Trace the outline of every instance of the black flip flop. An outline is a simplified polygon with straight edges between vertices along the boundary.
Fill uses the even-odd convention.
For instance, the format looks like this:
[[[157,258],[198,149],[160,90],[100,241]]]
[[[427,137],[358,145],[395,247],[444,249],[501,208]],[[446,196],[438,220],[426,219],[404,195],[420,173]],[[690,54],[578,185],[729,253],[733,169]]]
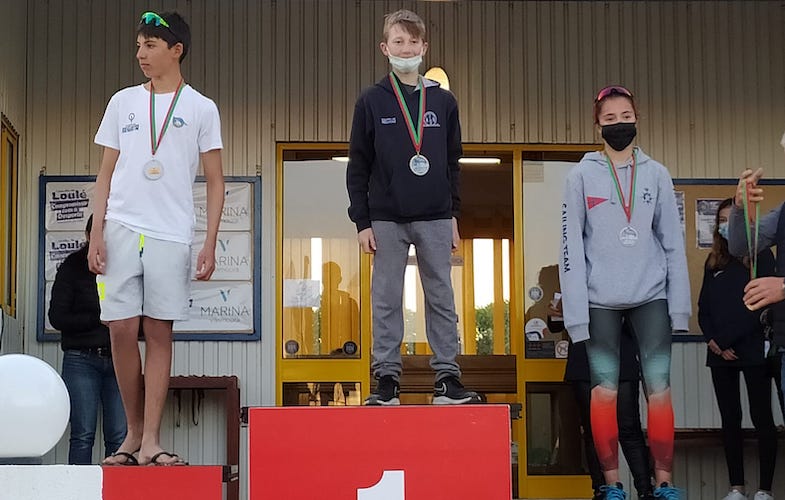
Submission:
[[[183,460],[176,454],[165,451],[162,451],[152,456],[150,461],[148,465],[157,466],[182,466],[189,464]],[[159,462],[158,459],[163,456],[167,456],[171,458],[176,458],[177,460],[171,463]]]
[[[110,457],[124,457],[126,461],[108,464],[103,464],[101,465],[114,466],[138,466],[139,463],[136,457],[134,457],[132,453],[122,451],[118,451],[111,454]]]

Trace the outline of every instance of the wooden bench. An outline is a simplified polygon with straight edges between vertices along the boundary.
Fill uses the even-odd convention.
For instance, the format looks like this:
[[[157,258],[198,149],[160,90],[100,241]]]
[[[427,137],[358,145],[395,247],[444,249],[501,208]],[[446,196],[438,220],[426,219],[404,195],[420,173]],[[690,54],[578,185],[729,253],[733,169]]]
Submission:
[[[462,382],[468,387],[480,393],[507,394],[517,394],[516,356],[512,355],[459,355],[456,360],[462,370]],[[410,355],[402,357],[403,369],[400,381],[401,392],[407,393],[429,393],[433,391],[434,373],[429,363],[431,355]]]
[[[170,378],[169,389],[173,391],[192,390],[218,390],[224,392],[224,404],[226,419],[226,464],[223,469],[223,480],[227,485],[227,500],[239,500],[240,420],[240,397],[239,382],[237,376],[175,376]]]

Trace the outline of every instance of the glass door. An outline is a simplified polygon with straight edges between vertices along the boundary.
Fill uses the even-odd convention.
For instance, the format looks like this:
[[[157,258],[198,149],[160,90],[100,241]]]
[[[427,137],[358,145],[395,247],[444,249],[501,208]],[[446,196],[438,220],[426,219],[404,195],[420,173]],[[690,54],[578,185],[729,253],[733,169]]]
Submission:
[[[345,150],[331,149],[326,145],[299,145],[297,150],[279,149],[278,190],[279,221],[278,284],[278,404],[300,406],[359,405],[369,390],[369,326],[362,313],[368,302],[367,289],[368,258],[362,256],[357,243],[355,226],[348,220],[345,181],[346,165]]]

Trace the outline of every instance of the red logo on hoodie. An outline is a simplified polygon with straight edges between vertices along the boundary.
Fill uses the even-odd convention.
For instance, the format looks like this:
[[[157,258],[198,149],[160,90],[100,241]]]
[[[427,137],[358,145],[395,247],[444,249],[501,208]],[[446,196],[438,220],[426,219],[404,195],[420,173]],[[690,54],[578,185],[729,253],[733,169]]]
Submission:
[[[588,209],[591,209],[600,204],[606,201],[608,201],[608,198],[595,197],[591,196],[587,196],[587,201]]]

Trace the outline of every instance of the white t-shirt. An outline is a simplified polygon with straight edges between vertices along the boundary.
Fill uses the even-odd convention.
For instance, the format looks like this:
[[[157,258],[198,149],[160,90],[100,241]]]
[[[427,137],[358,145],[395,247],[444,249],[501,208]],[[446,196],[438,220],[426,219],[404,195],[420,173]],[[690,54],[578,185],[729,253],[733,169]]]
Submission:
[[[150,92],[141,85],[119,90],[110,100],[95,138],[96,144],[121,151],[112,176],[107,206],[106,217],[142,234],[159,239],[191,244],[195,220],[193,198],[193,185],[200,161],[200,153],[223,148],[220,130],[220,117],[215,103],[186,84],[173,111],[169,125],[154,157],[162,166],[163,174],[156,180],[147,179],[144,166],[152,159],[150,127]],[[175,93],[155,94],[156,141],[163,126],[166,115]]]

